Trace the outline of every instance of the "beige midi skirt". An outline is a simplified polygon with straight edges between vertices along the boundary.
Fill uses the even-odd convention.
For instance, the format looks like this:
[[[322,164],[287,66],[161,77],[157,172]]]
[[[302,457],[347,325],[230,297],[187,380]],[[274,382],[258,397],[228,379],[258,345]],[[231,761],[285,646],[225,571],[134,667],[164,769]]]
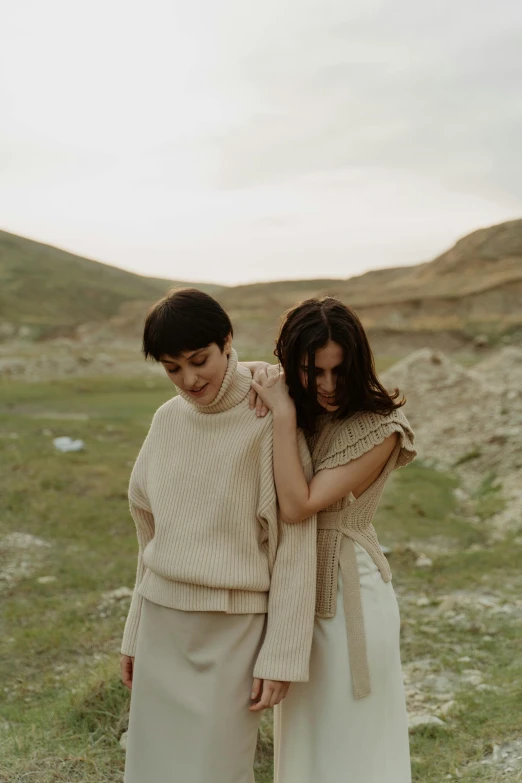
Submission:
[[[265,614],[231,615],[220,612],[186,612],[160,606],[144,599],[138,634],[131,700],[124,783],[254,783],[253,766],[260,715],[249,711],[254,663],[261,645],[265,622]]]
[[[286,698],[275,710],[275,783],[411,783],[408,728],[400,655],[400,622],[398,606],[392,584],[384,582],[376,565],[362,546],[355,544],[357,565],[360,583],[371,686],[371,694],[356,701],[352,693],[346,623],[343,602],[342,577],[339,570],[336,616],[330,619],[316,618],[310,664],[310,679],[308,683],[293,683]]]

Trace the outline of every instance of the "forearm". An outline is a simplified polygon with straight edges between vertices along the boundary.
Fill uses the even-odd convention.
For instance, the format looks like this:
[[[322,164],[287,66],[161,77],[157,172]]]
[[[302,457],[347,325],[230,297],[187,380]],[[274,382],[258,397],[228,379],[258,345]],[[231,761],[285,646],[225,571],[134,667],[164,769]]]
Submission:
[[[307,681],[314,622],[316,570],[316,516],[312,517],[299,525],[287,525],[279,520],[279,542],[274,566],[272,571],[265,638],[254,668],[254,677],[286,682]]]
[[[121,650],[123,654],[134,656],[143,600],[138,591],[146,570],[143,560],[143,553],[147,545],[154,536],[154,518],[152,513],[137,506],[131,500],[130,507],[131,513],[136,525],[139,549],[138,554],[138,560],[135,584],[131,603],[125,626]]]
[[[138,556],[138,564],[134,590],[130,607],[126,620],[121,648],[121,653],[133,657],[135,654],[137,637],[143,601],[142,596],[138,593],[138,589],[145,573],[141,551]]]
[[[296,418],[294,413],[273,411],[273,453],[274,475],[281,517],[287,522],[297,522],[309,516],[308,507],[310,492],[308,483],[299,453]]]

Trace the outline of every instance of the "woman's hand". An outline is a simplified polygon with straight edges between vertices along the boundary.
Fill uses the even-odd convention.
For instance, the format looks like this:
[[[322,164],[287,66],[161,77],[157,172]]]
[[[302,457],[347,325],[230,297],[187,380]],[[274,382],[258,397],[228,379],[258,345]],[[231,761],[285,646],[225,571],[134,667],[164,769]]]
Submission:
[[[133,672],[134,666],[134,662],[135,658],[127,655],[122,654],[120,660],[121,676],[123,684],[128,688],[132,689]]]
[[[255,409],[257,417],[264,417],[268,413],[268,409],[253,387],[252,387],[249,394],[249,406],[251,410]],[[254,381],[258,382],[262,372],[272,366],[268,362],[259,361],[241,363],[250,370]]]
[[[263,680],[255,678],[253,682],[251,697],[255,703],[249,707],[250,711],[261,711],[267,708],[272,707],[280,703],[286,696],[291,682],[285,682],[269,680]]]
[[[277,366],[269,366],[261,369],[256,373],[252,383],[252,387],[267,408],[271,410],[274,414],[278,413],[287,414],[295,414],[295,405],[289,394],[285,379],[284,372]]]

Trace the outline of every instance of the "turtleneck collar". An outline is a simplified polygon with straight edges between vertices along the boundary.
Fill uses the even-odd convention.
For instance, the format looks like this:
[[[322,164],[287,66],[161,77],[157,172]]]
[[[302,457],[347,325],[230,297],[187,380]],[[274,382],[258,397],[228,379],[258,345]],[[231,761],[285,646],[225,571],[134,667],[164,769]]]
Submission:
[[[227,369],[222,384],[218,393],[212,402],[206,405],[199,405],[186,393],[178,388],[178,394],[195,409],[199,412],[206,414],[220,413],[232,408],[239,404],[247,395],[251,387],[251,374],[248,369],[239,365],[237,352],[232,347],[228,362]]]

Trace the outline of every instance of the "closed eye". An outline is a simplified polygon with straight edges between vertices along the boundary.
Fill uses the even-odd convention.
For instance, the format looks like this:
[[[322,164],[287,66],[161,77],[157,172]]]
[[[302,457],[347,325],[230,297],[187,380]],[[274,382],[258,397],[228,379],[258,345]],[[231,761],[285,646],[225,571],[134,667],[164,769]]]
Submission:
[[[315,372],[316,376],[320,376],[324,371],[323,369],[319,368],[315,368]],[[334,368],[333,368],[332,372],[338,375],[341,369],[341,365],[338,366]],[[308,373],[308,367],[306,366],[302,366],[301,369],[303,372]]]

